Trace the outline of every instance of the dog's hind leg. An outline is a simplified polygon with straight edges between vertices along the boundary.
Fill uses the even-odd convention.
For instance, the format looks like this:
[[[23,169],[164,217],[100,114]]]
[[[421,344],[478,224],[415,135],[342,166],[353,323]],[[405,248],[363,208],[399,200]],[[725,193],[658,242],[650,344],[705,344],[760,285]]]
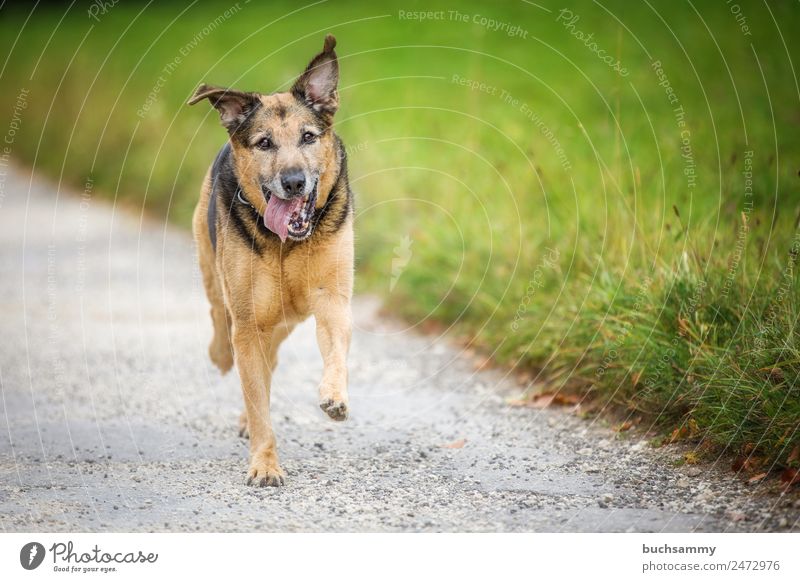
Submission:
[[[214,328],[214,335],[209,346],[209,353],[210,357],[214,363],[220,370],[224,374],[232,368],[233,364],[233,348],[231,340],[231,320],[230,315],[220,296],[219,300],[216,304],[212,304],[211,312]]]
[[[210,312],[214,329],[214,334],[209,347],[209,355],[212,361],[220,370],[224,374],[233,367],[233,357],[230,331],[231,327],[231,319],[225,304],[216,266],[216,253],[209,236],[207,217],[207,212],[209,201],[209,175],[205,181],[201,198],[195,210],[193,218],[193,232],[198,252],[198,260],[207,297],[210,304]]]
[[[231,337],[231,319],[224,302],[222,292],[215,272],[208,273],[201,260],[201,267],[203,267],[203,275],[207,296],[211,305],[210,312],[213,324],[214,334],[209,347],[209,355],[212,361],[224,375],[233,367],[233,357]],[[209,270],[215,268],[212,264]]]

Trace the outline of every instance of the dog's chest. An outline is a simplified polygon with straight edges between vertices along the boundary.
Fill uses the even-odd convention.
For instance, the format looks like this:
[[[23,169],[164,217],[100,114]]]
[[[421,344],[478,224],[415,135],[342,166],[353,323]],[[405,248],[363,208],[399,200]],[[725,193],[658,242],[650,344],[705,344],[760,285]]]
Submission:
[[[288,321],[304,319],[311,313],[311,294],[318,282],[316,261],[300,253],[293,253],[288,257],[279,260],[274,257],[262,261],[261,269],[253,287],[256,295],[260,297],[261,308],[270,311],[279,311],[280,319]]]
[[[282,322],[298,322],[306,318],[312,313],[321,294],[349,296],[352,288],[352,272],[353,250],[351,229],[343,229],[336,236],[320,241],[311,240],[290,249],[281,249],[277,252],[266,252],[260,255],[252,252],[243,252],[244,246],[234,246],[235,252],[226,246],[220,254],[224,281],[229,293],[230,309],[245,318],[254,318],[262,325],[268,326]]]

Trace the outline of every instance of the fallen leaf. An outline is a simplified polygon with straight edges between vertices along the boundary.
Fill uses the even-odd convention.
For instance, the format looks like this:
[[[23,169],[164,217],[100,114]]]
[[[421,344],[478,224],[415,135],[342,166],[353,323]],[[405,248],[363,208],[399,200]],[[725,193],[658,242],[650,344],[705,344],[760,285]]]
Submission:
[[[753,484],[761,481],[769,474],[766,472],[762,472],[748,479],[747,483],[749,484]]]
[[[441,333],[445,328],[439,323],[431,319],[426,319],[420,326],[424,333],[431,335],[436,335]]]
[[[787,462],[791,464],[795,461],[796,461],[800,460],[800,445],[798,445],[793,448],[788,457]]]
[[[750,460],[746,457],[740,456],[733,460],[735,461],[732,464],[732,471],[737,472],[744,470],[748,470],[750,467]]]
[[[575,405],[579,403],[581,399],[579,395],[571,394],[557,393],[553,395],[553,403],[560,405]]]
[[[553,403],[555,399],[555,395],[551,394],[540,394],[533,398],[530,402],[529,406],[535,408],[545,408],[549,406]]]
[[[515,406],[542,409],[552,405],[571,406],[579,404],[581,400],[580,396],[573,394],[543,392],[535,395],[527,399],[517,399],[508,401],[508,405]]]
[[[668,442],[672,443],[685,438],[688,436],[688,430],[686,426],[682,426],[673,430],[668,440]]]
[[[492,362],[491,358],[476,358],[473,363],[473,369],[476,371],[481,371],[489,368],[492,366]]]
[[[458,440],[447,444],[441,445],[441,448],[456,449],[460,449],[464,447],[466,443],[466,439],[460,439]]]
[[[770,379],[773,383],[779,384],[784,381],[784,375],[782,370],[778,367],[774,367],[769,371],[769,375]]]
[[[800,473],[797,469],[791,468],[786,468],[782,473],[780,479],[787,487],[793,485],[800,483]]]
[[[699,458],[696,452],[692,451],[684,453],[684,460],[686,464],[693,465],[699,463]]]
[[[633,422],[629,420],[614,426],[613,429],[616,432],[624,432],[630,430],[633,426]]]

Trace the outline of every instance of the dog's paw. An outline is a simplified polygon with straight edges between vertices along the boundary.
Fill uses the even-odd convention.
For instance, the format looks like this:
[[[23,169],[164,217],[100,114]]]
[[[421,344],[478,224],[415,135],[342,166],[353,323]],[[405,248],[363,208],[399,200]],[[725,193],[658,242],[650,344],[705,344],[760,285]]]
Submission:
[[[336,421],[343,421],[347,419],[348,415],[348,407],[346,402],[328,398],[320,402],[320,408],[332,419]]]
[[[249,468],[246,483],[247,486],[262,487],[266,486],[275,487],[283,486],[285,483],[285,474],[279,465],[272,463],[258,463],[254,461]]]

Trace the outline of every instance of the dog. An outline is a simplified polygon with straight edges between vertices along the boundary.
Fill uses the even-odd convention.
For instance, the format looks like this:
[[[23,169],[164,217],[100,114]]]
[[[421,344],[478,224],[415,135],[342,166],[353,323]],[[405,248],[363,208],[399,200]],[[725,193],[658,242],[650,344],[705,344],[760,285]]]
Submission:
[[[341,421],[348,417],[347,362],[351,336],[351,303],[354,273],[353,196],[349,185],[345,147],[333,129],[333,119],[339,104],[338,84],[339,72],[335,37],[327,34],[322,51],[313,58],[288,92],[265,94],[240,91],[202,84],[188,101],[189,106],[207,99],[217,111],[229,137],[207,172],[193,217],[193,233],[214,329],[208,355],[224,375],[235,364],[240,376],[245,409],[240,418],[240,435],[251,439],[247,485],[283,486],[286,475],[280,464],[270,417],[270,389],[279,346],[297,324],[313,314],[316,322],[316,335],[324,367],[319,389],[319,405],[332,420]]]

